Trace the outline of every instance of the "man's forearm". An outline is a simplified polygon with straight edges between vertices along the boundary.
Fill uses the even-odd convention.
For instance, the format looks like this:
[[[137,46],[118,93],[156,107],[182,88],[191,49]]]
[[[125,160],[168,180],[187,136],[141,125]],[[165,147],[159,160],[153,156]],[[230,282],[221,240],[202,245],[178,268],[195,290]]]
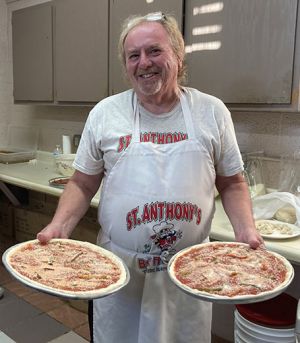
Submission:
[[[253,215],[252,210],[252,205],[247,186],[246,182],[241,182],[239,183],[235,183],[231,185],[224,189],[221,195],[222,203],[225,211],[233,227],[236,237],[238,237],[241,230],[249,229],[253,229],[254,225]]]
[[[100,185],[102,179],[102,175],[87,175],[80,172],[76,171],[68,183],[60,199],[54,216],[52,220],[41,232],[37,234],[37,237],[41,242],[45,243],[52,238],[68,238],[80,220],[86,212],[90,204],[90,201],[97,191]]]
[[[59,201],[55,214],[52,220],[53,224],[61,226],[63,231],[68,233],[69,236],[73,230],[80,220],[84,215],[90,206],[90,202],[92,198],[91,194],[82,191],[82,189],[75,183],[70,180]]]
[[[229,177],[217,176],[216,181],[216,185],[221,197],[223,206],[226,213],[233,227],[236,240],[240,242],[244,242],[250,244],[251,247],[256,248],[259,246],[264,245],[262,238],[256,229],[252,211],[252,204],[249,193],[248,186],[241,174],[237,174]]]

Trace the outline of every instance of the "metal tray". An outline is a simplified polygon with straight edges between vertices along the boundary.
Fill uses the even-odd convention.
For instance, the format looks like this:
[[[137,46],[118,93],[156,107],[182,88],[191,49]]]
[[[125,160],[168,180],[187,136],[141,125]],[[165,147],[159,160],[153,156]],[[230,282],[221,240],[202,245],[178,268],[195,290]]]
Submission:
[[[36,151],[9,151],[4,149],[0,149],[0,163],[10,164],[13,163],[26,162],[35,158],[36,156]]]

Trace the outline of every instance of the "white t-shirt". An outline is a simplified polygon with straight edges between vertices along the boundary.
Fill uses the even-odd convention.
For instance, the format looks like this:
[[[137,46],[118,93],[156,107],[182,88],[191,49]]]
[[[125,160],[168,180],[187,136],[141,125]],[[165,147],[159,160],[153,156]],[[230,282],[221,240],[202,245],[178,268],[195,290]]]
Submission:
[[[133,90],[126,91],[106,98],[98,103],[91,111],[86,122],[82,135],[74,163],[74,167],[81,172],[91,175],[100,174],[103,170],[107,176],[122,153],[130,143],[133,127]],[[209,153],[216,171],[216,175],[231,176],[243,170],[243,164],[237,143],[230,113],[221,100],[192,88],[185,88],[188,101],[193,118],[196,136]],[[170,112],[157,115],[149,112],[140,106],[140,123],[141,141],[150,141],[156,143],[174,143],[187,138],[186,130],[180,103]]]

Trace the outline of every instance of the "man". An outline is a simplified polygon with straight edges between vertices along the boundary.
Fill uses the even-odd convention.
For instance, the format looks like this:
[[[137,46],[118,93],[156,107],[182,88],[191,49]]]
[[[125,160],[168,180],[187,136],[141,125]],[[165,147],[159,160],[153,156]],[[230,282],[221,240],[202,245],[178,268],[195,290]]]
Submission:
[[[133,89],[104,99],[91,111],[84,130],[74,165],[76,170],[62,195],[53,221],[37,236],[43,243],[54,237],[68,237],[87,209],[103,178],[103,184],[99,209],[99,220],[102,229],[99,236],[99,244],[115,253],[125,261],[130,271],[131,280],[124,289],[111,296],[93,301],[93,342],[152,343],[203,343],[210,342],[211,303],[198,301],[179,290],[171,282],[166,271],[168,259],[178,251],[190,245],[207,241],[214,211],[214,185],[218,189],[225,209],[232,223],[237,241],[249,243],[255,249],[263,242],[254,225],[247,185],[241,175],[242,163],[229,112],[220,100],[190,88],[185,88],[180,85],[184,72],[184,42],[174,19],[161,13],[152,13],[142,17],[131,18],[125,23],[120,39],[120,54],[128,78]]]

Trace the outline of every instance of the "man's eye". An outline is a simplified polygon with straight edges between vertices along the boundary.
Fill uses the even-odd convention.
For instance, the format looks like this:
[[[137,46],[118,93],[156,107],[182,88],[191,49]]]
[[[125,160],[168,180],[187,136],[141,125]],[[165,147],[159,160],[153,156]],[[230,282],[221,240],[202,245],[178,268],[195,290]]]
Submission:
[[[155,55],[159,55],[161,52],[161,50],[157,48],[151,50],[151,54],[157,56]]]
[[[138,58],[138,54],[132,54],[128,56],[129,61],[130,60],[134,60]]]

